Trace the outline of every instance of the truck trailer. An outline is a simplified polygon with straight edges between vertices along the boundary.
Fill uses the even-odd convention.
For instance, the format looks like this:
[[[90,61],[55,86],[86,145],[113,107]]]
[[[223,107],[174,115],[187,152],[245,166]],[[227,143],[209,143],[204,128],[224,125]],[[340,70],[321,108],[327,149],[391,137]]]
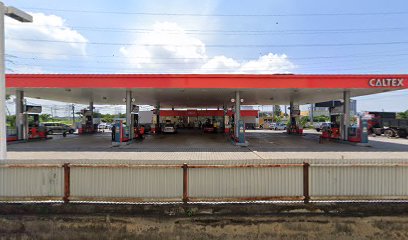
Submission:
[[[396,119],[396,112],[369,112],[367,113],[373,117],[368,122],[368,130],[369,134],[371,134],[379,136],[383,134],[387,137],[395,137],[406,138],[408,135],[408,119]]]

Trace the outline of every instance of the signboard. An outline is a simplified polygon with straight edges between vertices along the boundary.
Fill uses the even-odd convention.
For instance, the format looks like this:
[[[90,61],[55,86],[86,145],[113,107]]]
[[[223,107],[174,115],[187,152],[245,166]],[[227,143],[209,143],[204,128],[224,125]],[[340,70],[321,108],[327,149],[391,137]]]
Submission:
[[[337,106],[333,108],[332,107],[331,114],[342,114],[344,113],[344,109],[342,105],[341,106]]]
[[[370,79],[368,83],[371,87],[404,87],[404,79],[402,78],[372,78],[374,79]]]
[[[187,110],[187,116],[192,116],[196,117],[197,115],[197,111],[195,110]]]
[[[132,111],[130,112],[137,113],[139,112],[139,106],[135,105],[132,105]]]
[[[291,110],[295,111],[300,110],[300,106],[298,105],[292,105],[292,108],[289,110],[293,111]]]
[[[300,110],[292,110],[291,109],[290,114],[292,117],[295,116],[299,116],[301,112]]]
[[[35,106],[31,105],[27,105],[26,104],[25,109],[26,107],[25,112],[30,113],[41,113],[42,111],[42,106]]]
[[[325,108],[332,107],[337,107],[342,105],[342,102],[340,101],[326,101],[328,102],[323,102],[317,103],[316,102],[315,107],[327,107]]]

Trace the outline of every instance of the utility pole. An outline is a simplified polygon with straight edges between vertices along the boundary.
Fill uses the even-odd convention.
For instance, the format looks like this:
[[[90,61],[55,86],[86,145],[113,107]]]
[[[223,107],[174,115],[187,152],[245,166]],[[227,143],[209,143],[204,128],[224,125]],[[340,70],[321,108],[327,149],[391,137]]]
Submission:
[[[5,112],[6,108],[6,95],[5,72],[5,46],[4,23],[4,19],[5,15],[14,19],[21,22],[33,22],[32,16],[16,8],[9,6],[5,6],[3,2],[0,1],[0,160],[6,160],[7,154],[7,137],[6,116]]]

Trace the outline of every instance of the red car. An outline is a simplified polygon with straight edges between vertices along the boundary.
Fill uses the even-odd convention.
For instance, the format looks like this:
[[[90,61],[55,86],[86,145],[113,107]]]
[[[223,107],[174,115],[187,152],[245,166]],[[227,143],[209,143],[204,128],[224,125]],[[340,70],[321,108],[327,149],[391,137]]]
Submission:
[[[203,125],[203,132],[206,133],[211,133],[215,132],[215,128],[214,128],[213,124],[207,123]]]

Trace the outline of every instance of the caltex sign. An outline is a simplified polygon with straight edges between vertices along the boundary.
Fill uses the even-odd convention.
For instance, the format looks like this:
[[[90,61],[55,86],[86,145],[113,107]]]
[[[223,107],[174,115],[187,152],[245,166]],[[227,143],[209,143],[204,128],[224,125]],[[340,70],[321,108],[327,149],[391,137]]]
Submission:
[[[375,78],[369,80],[369,85],[373,87],[403,87],[404,85],[404,79],[402,78]]]

